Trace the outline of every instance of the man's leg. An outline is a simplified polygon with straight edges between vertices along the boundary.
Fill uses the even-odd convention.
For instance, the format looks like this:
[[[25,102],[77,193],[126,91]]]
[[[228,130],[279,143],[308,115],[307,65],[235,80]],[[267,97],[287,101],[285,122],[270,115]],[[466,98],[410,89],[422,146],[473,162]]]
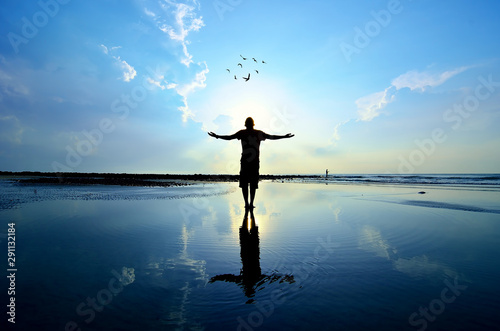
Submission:
[[[255,187],[251,187],[250,190],[250,207],[254,208],[254,201],[256,190],[256,188]]]
[[[248,207],[249,206],[248,199],[248,184],[244,184],[246,185],[242,185],[242,192],[245,203],[245,207]]]
[[[257,186],[255,184],[251,183],[250,186],[250,207],[254,208],[254,202],[256,191]]]

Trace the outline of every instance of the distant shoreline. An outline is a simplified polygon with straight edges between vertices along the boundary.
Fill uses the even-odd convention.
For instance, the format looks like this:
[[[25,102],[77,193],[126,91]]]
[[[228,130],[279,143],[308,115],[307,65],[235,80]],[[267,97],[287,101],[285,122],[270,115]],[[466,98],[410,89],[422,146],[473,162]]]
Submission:
[[[235,182],[239,180],[239,175],[195,174],[139,174],[117,173],[64,173],[42,172],[34,172],[28,171],[20,172],[0,171],[0,179],[11,179],[16,181],[21,184],[49,184],[72,185],[109,185],[132,186],[183,186],[193,184],[197,182]],[[311,175],[261,175],[260,180],[285,180],[305,178],[311,178]]]
[[[222,183],[235,182],[239,181],[239,175],[219,174],[141,174],[119,173],[70,173],[36,172],[28,171],[20,172],[0,171],[0,180],[13,181],[20,185],[39,184],[62,185],[108,185],[152,187],[157,186],[163,187],[178,186],[184,186],[203,183]],[[500,189],[500,174],[343,174],[331,174],[327,177],[323,175],[266,175],[260,175],[260,180],[266,180],[286,182],[319,183],[331,184],[384,185],[429,185],[478,187]]]

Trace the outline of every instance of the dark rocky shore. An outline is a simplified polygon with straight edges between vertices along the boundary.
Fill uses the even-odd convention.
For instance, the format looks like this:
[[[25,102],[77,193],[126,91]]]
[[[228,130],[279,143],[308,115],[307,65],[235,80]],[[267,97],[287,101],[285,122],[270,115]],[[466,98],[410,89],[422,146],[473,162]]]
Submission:
[[[119,174],[115,173],[57,173],[35,172],[14,172],[0,171],[0,178],[14,180],[21,184],[44,184],[77,185],[110,185],[133,186],[161,186],[165,187],[172,186],[181,186],[188,185],[200,182],[235,182],[239,180],[239,175],[227,175],[193,174],[188,175],[180,174],[127,174],[123,173]],[[261,180],[288,180],[309,177],[304,175],[260,175]]]

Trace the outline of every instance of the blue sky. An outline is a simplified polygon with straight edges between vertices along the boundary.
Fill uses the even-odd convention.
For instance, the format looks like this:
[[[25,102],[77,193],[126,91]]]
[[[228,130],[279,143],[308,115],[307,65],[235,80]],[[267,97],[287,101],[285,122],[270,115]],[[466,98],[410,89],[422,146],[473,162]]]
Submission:
[[[263,142],[261,148],[261,173],[323,173],[327,167],[331,173],[500,173],[500,42],[497,36],[500,26],[498,1],[428,1],[424,0],[356,1],[256,1],[233,0],[197,1],[117,1],[46,0],[27,2],[7,0],[0,4],[1,25],[0,30],[0,170],[157,173],[238,173],[240,149],[238,141],[221,141],[208,137],[207,130],[229,135],[242,128],[246,116],[254,117],[256,127],[272,134],[295,133],[292,139]],[[251,77],[247,83],[241,78],[249,73]]]

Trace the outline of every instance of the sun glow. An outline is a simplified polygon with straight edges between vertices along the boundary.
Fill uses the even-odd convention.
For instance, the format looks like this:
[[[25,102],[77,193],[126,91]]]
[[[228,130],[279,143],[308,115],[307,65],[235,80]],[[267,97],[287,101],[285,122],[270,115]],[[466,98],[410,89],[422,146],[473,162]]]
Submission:
[[[208,130],[211,126],[214,130],[227,130],[230,132],[217,132],[221,134],[228,134],[233,133],[244,128],[244,122],[247,117],[253,117],[255,124],[255,128],[266,132],[273,133],[273,123],[277,116],[277,112],[282,108],[287,107],[290,99],[287,94],[277,83],[273,83],[269,80],[258,80],[260,81],[239,82],[231,82],[215,90],[207,114],[213,113],[218,115],[207,118],[204,122]],[[229,122],[224,126],[219,125],[213,126],[212,123],[220,115],[228,117]]]

